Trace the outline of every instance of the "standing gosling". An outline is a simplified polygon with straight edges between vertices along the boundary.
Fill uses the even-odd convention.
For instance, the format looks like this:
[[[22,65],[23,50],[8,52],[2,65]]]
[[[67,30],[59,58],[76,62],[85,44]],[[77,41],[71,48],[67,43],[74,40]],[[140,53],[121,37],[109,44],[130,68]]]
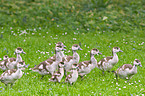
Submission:
[[[97,64],[97,61],[94,56],[96,53],[98,55],[103,53],[99,52],[99,50],[95,48],[93,48],[90,52],[90,56],[91,60],[87,61],[80,62],[79,65],[79,72],[78,70],[80,77],[81,75],[81,79],[83,79],[83,76],[89,73],[90,73],[91,70],[95,68]]]
[[[1,68],[4,72],[6,69],[6,65],[5,67],[6,61],[5,60],[9,58],[7,55],[4,55],[3,57],[3,61],[0,61],[0,70]]]
[[[66,50],[66,49],[64,49],[66,46],[62,42],[58,42],[56,45],[56,46],[62,46],[63,49],[64,49],[64,50],[59,51],[59,54],[60,54],[61,58],[64,58],[66,56],[64,55],[64,50]],[[56,56],[55,55],[47,59],[50,59],[54,61],[56,59]],[[62,61],[62,60],[61,60]]]
[[[65,82],[69,82],[71,84],[69,85],[73,85],[74,81],[75,83],[78,77],[78,66],[75,62],[75,64],[73,64],[71,69],[71,73],[66,77]]]
[[[55,45],[58,46],[62,46],[63,48],[67,47],[61,42],[59,42]],[[63,59],[65,57],[63,49],[61,52],[60,50],[60,55]]]
[[[33,68],[32,67],[32,71],[36,72],[40,72],[38,73],[42,75],[41,80],[45,75],[49,74],[53,75],[54,73],[57,69],[58,65],[62,59],[62,57],[61,57],[59,52],[63,50],[66,50],[61,46],[59,45],[55,47],[55,56],[56,56],[54,60],[50,59],[48,59],[42,62],[38,65]],[[30,69],[31,71],[31,68]]]
[[[67,71],[70,71],[72,67],[72,66],[74,63],[78,63],[80,59],[80,57],[78,53],[75,51],[80,50],[82,50],[78,44],[75,44],[72,46],[73,56],[68,56],[64,59],[65,69],[65,75],[67,75]]]
[[[21,53],[26,54],[21,47],[17,47],[19,48],[16,48],[15,52],[17,57],[15,58],[9,58],[5,60],[3,61],[5,61],[5,65],[8,71],[9,68],[10,69],[16,69],[17,65],[18,62],[22,62],[22,57],[20,55]]]
[[[143,67],[142,66],[140,60],[136,59],[135,58],[133,65],[134,63],[133,67],[131,64],[125,64],[120,67],[120,69],[119,67],[115,73],[117,82],[118,80],[118,76],[123,79],[126,79],[129,83],[129,81],[133,76],[134,75],[137,73],[137,66]]]
[[[1,74],[0,79],[0,81],[6,85],[7,86],[9,84],[11,84],[11,88],[12,87],[16,80],[17,80],[22,77],[23,73],[21,70],[21,68],[25,66],[25,62],[18,62],[17,65],[17,69],[12,69],[8,70]]]
[[[59,84],[64,75],[64,62],[60,62],[60,64],[58,66],[58,71],[55,73],[54,74],[51,78],[50,81],[55,82],[59,82]]]
[[[119,59],[118,60],[117,52],[123,52],[122,49],[121,51],[119,47],[114,47],[112,51],[113,56],[109,56],[104,58],[99,61],[96,67],[103,71],[103,75],[105,70],[106,71],[110,72],[111,69],[117,64]]]

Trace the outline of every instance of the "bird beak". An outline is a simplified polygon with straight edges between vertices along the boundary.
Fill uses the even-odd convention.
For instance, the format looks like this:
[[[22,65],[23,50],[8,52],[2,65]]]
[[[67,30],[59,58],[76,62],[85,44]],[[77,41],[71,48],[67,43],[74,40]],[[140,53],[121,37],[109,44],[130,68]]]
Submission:
[[[24,51],[21,53],[26,54]]]
[[[23,66],[26,68],[28,68],[29,64],[27,65]]]
[[[65,51],[67,50],[63,48],[63,51]]]
[[[102,53],[100,51],[98,54],[102,55]]]
[[[79,50],[82,50],[80,47]]]
[[[119,50],[119,52],[124,52],[121,50]]]
[[[139,64],[140,67],[143,67],[141,66],[143,65]]]

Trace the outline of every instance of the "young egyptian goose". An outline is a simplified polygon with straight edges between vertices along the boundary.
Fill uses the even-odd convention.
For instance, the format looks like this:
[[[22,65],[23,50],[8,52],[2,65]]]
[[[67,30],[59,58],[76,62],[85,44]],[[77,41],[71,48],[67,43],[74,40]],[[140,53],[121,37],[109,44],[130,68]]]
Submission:
[[[8,56],[6,55],[4,56],[3,57],[3,61],[0,61],[0,70],[1,68],[4,72],[6,70],[5,61],[7,58],[8,60]]]
[[[56,56],[54,60],[50,59],[46,59],[48,60],[42,62],[38,65],[33,68],[32,67],[32,71],[36,72],[40,72],[38,73],[42,75],[42,76],[41,80],[44,76],[44,75],[51,74],[52,76],[57,69],[59,63],[62,59],[62,58],[59,53],[61,51],[65,49],[61,46],[59,45],[55,47],[55,55],[56,53],[55,57]]]
[[[0,69],[4,71],[6,70],[6,66],[1,64],[0,65]]]
[[[67,47],[61,42],[59,42],[55,45],[58,46],[62,46],[63,48]],[[65,57],[64,52],[63,50],[59,52],[61,57],[64,58]],[[55,55],[49,58],[50,59],[55,60],[56,55],[55,57]]]
[[[58,66],[58,71],[55,73],[54,74],[51,78],[50,81],[55,82],[59,82],[59,84],[61,80],[64,75],[64,62],[60,62],[60,64]]]
[[[23,73],[21,70],[21,68],[25,66],[25,62],[18,62],[17,65],[17,69],[12,69],[8,70],[1,74],[0,79],[0,81],[6,85],[7,87],[7,84],[11,84],[11,88],[12,87],[16,80],[17,80],[22,77]]]
[[[21,47],[17,47],[19,48],[16,48],[15,53],[17,57],[15,58],[9,58],[5,60],[3,61],[5,61],[5,65],[8,71],[9,68],[10,69],[16,69],[17,65],[18,62],[22,62],[22,57],[20,55],[21,53],[26,54]]]
[[[77,63],[79,62],[80,58],[79,54],[75,51],[80,50],[82,50],[78,44],[74,44],[72,47],[73,56],[68,56],[64,59],[65,69],[65,75],[67,75],[67,71],[68,71],[72,68],[72,64]]]
[[[99,52],[99,50],[95,48],[93,48],[90,52],[90,56],[91,60],[87,61],[80,62],[79,65],[79,71],[78,72],[81,77],[82,80],[83,78],[83,76],[89,73],[90,73],[90,71],[96,67],[97,63],[97,61],[94,56],[95,55],[97,54],[98,55],[103,53]]]
[[[63,48],[67,47],[61,42],[59,42],[55,45],[58,46],[62,46]],[[61,52],[60,50],[60,55],[63,59],[65,57],[63,49]]]
[[[134,63],[133,67],[131,64],[125,64],[120,67],[120,69],[119,67],[115,73],[117,82],[118,80],[118,76],[123,79],[129,80],[128,81],[129,83],[129,81],[133,76],[134,75],[137,73],[137,66],[143,67],[142,66],[140,60],[136,59],[135,58],[133,65]]]
[[[113,56],[109,56],[102,59],[100,60],[102,61],[99,61],[96,67],[102,70],[104,74],[104,70],[105,71],[111,72],[110,71],[113,67],[116,63],[117,65],[119,58],[118,60],[117,52],[123,52],[122,49],[121,51],[119,47],[114,47],[112,51]]]
[[[76,81],[78,77],[78,64],[75,63],[72,65],[71,72],[66,78],[65,81],[66,82],[70,83],[71,86],[75,81],[76,83]]]
[[[8,55],[4,55],[3,58],[3,60],[5,60],[9,58]]]

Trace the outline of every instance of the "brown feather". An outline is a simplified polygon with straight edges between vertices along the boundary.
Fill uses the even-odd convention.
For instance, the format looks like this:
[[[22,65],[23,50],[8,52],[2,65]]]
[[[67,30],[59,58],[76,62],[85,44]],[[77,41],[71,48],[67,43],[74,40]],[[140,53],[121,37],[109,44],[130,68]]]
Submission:
[[[73,59],[73,56],[67,56],[67,58],[66,58],[68,62],[72,59]]]
[[[11,69],[9,74],[9,71],[8,73],[9,70],[6,70],[3,75],[4,76],[7,72],[9,76],[10,74],[11,76],[11,74],[16,72],[18,70],[14,69]]]

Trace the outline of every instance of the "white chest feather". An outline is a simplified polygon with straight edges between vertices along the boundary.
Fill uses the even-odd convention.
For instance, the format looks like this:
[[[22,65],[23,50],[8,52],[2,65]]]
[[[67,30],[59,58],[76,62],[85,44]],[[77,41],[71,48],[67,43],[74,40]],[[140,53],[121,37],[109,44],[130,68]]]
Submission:
[[[108,61],[110,64],[115,65],[117,62],[118,64],[119,59],[118,61],[118,57],[116,53],[114,53],[114,55],[112,59]]]
[[[71,82],[75,82],[76,81],[78,77],[78,73],[77,70],[73,70],[73,73],[71,75],[73,76],[68,80]]]
[[[57,77],[58,81],[60,82],[62,78],[64,75],[64,69],[62,68],[60,68],[60,71],[61,75]]]
[[[80,57],[78,53],[76,51],[73,55],[73,60],[74,62],[72,63],[78,63],[80,59]]]

